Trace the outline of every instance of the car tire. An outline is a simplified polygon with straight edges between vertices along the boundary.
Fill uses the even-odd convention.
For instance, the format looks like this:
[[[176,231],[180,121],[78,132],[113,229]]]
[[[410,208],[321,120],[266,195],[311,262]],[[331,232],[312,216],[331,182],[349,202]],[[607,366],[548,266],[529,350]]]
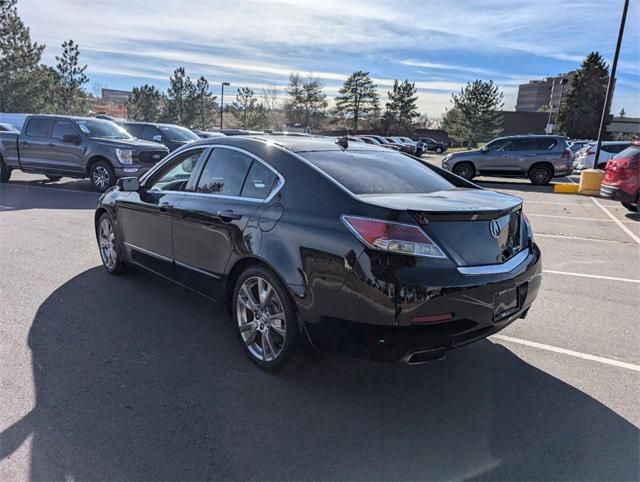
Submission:
[[[237,334],[245,352],[251,361],[266,371],[274,372],[280,370],[297,357],[300,351],[299,346],[300,332],[293,301],[288,291],[280,280],[272,271],[262,266],[253,266],[244,271],[236,281],[232,298],[232,306],[233,318],[237,327]]]
[[[463,178],[468,180],[472,180],[475,176],[475,167],[469,162],[461,162],[456,164],[453,168],[452,172],[457,175]]]
[[[529,179],[533,185],[540,185],[540,186],[549,184],[549,183],[553,177],[553,170],[549,165],[539,164],[532,167],[529,172]]]
[[[104,268],[111,274],[121,274],[124,270],[124,266],[121,258],[117,236],[114,224],[110,214],[104,212],[99,219],[96,228],[96,234],[101,258]]]
[[[638,204],[633,204],[622,202],[621,204],[628,210],[634,212],[638,212]]]
[[[436,147],[435,151],[438,155],[439,154],[443,153],[443,148],[441,147]]]
[[[46,176],[50,181],[54,182],[58,181],[62,179],[62,176],[59,176],[46,174]]]
[[[4,183],[8,182],[11,176],[12,170],[11,168],[7,167],[2,158],[1,156],[0,158],[0,183]]]
[[[106,161],[97,161],[90,166],[89,175],[94,188],[97,192],[104,192],[116,183],[116,178],[114,170],[110,163]]]

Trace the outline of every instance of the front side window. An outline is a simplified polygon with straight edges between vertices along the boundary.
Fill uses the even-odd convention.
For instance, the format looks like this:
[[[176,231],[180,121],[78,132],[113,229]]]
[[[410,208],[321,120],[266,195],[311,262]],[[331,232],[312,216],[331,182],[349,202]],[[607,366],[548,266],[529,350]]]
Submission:
[[[454,185],[449,182],[419,161],[400,153],[391,151],[373,151],[321,151],[299,153],[307,160],[341,184],[354,194],[387,194],[410,193],[429,193],[444,190],[453,189]]]
[[[203,151],[202,149],[187,152],[167,164],[158,174],[155,181],[153,181],[150,190],[173,191],[183,191]]]
[[[509,144],[510,140],[506,139],[499,139],[497,140],[491,141],[491,142],[485,145],[486,150],[491,151],[498,151],[502,150]]]
[[[141,139],[149,141],[153,141],[155,136],[161,136],[161,133],[159,129],[154,126],[146,125],[144,125],[142,129]]]
[[[159,128],[164,136],[171,141],[176,142],[185,142],[196,141],[200,139],[196,134],[189,130],[185,128],[174,126],[160,126]]]
[[[26,131],[26,136],[41,137],[48,137],[50,128],[52,121],[51,119],[43,118],[34,118],[29,120]]]
[[[52,133],[52,138],[59,140],[63,140],[65,135],[78,135],[77,131],[70,121],[64,120],[59,120],[55,122]]]
[[[241,191],[250,166],[253,160],[250,156],[234,150],[221,148],[216,148],[208,159],[198,182],[196,189],[197,192],[230,196],[240,196]]]

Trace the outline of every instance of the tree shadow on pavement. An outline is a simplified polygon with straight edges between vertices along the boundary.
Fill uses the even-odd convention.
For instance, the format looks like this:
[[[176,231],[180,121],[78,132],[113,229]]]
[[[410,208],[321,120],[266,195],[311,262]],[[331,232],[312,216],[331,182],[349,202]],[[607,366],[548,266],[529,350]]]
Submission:
[[[102,268],[93,268],[75,277],[53,292],[39,307],[29,335],[37,402],[31,412],[0,433],[0,460],[9,456],[32,434],[31,479],[130,479],[149,480],[258,479],[319,480],[464,479],[473,478],[498,480],[531,479],[637,479],[639,467],[639,432],[633,425],[590,396],[528,364],[502,346],[483,341],[454,352],[442,362],[412,368],[402,365],[382,365],[329,354],[273,376],[262,372],[245,359],[230,318],[221,306],[146,273],[135,272],[119,277],[107,275]]]

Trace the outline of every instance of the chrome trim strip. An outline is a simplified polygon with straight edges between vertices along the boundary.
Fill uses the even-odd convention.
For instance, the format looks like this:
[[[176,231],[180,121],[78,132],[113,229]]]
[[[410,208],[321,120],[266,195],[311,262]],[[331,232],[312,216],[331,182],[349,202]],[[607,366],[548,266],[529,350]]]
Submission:
[[[500,264],[476,266],[471,266],[457,267],[457,269],[461,274],[468,275],[481,275],[494,274],[509,273],[526,261],[529,255],[529,249],[527,248],[505,262]]]
[[[278,178],[278,183],[274,187],[268,197],[264,199],[234,196],[186,191],[162,191],[165,192],[178,192],[182,194],[203,196],[226,199],[250,201],[264,203],[268,203],[275,197],[285,184],[285,178],[275,168],[256,155],[250,152],[235,146],[220,144],[200,144],[183,150],[175,151],[177,155],[181,155],[191,150],[197,150],[204,149],[209,151],[218,148],[233,150],[246,155],[259,162],[274,173]],[[161,164],[163,165],[168,162],[171,162],[171,157],[177,157],[170,154],[159,162],[144,175],[144,179],[141,178],[141,183],[145,182],[147,178],[151,177],[155,171],[159,169]]]
[[[188,264],[177,261],[173,262],[178,266],[183,268],[192,270],[201,274],[206,275],[212,277],[216,279],[221,279],[221,277],[220,276],[202,269],[194,267]]]
[[[164,256],[145,249],[132,244],[127,242],[124,242],[125,246],[131,249],[139,251],[145,254],[159,259],[167,262],[172,263],[173,259]]]

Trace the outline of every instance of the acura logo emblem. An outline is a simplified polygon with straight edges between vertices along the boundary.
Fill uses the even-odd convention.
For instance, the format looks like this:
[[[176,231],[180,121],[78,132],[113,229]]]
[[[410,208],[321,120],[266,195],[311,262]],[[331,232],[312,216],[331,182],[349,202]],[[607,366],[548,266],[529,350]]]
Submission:
[[[490,232],[493,238],[498,239],[500,235],[501,231],[501,228],[497,220],[491,220],[489,227]]]

